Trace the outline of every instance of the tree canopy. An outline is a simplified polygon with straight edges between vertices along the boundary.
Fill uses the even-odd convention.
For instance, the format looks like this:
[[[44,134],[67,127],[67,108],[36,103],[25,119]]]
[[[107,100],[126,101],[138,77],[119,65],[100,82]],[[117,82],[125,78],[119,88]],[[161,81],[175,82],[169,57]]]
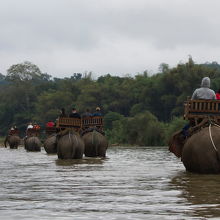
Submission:
[[[126,76],[127,77],[112,76],[109,74],[104,75],[95,80],[92,79],[91,72],[85,74],[75,73],[70,77],[60,78],[53,78],[46,73],[42,73],[38,66],[29,62],[12,65],[7,71],[6,77],[0,73],[0,134],[5,135],[8,129],[12,124],[16,124],[20,129],[24,129],[26,125],[29,121],[38,121],[42,126],[49,120],[54,120],[57,118],[59,109],[63,107],[66,108],[66,112],[70,112],[73,107],[77,108],[81,114],[88,108],[93,112],[97,106],[100,106],[105,118],[106,133],[112,142],[137,144],[141,145],[152,144],[163,144],[166,136],[172,128],[167,128],[168,124],[175,124],[171,126],[183,124],[177,122],[183,116],[183,103],[192,93],[196,88],[200,87],[201,79],[206,76],[211,77],[211,88],[216,91],[220,88],[220,66],[217,62],[201,64],[195,64],[190,56],[189,61],[185,63],[180,63],[175,67],[171,69],[168,65],[164,63],[160,65],[158,73],[151,76],[146,72],[138,74],[134,77]]]

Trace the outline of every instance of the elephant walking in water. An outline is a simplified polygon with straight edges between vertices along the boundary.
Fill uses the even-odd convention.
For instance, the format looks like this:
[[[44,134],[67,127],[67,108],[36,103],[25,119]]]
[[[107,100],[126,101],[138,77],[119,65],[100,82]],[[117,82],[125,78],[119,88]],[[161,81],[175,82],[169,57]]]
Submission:
[[[84,150],[85,156],[92,157],[105,157],[106,155],[106,151],[108,147],[108,142],[105,136],[99,132],[95,130],[93,130],[93,131],[85,133],[82,137],[85,144],[85,152]]]
[[[20,145],[21,140],[19,136],[17,135],[8,135],[5,139],[4,144],[7,149],[7,143],[8,143],[11,149],[15,149],[18,148],[19,143]]]
[[[175,144],[175,141],[171,142],[175,145],[170,144],[170,151],[174,153],[176,156],[180,157],[187,171],[199,173],[220,173],[220,126],[215,124],[210,124],[207,126],[201,128],[184,141],[182,145]],[[178,143],[178,137],[174,138]]]
[[[62,134],[58,134],[57,149],[57,154],[59,159],[80,159],[83,157],[84,149],[84,143],[82,139],[78,133],[73,131],[64,131],[64,133]]]
[[[31,137],[27,137],[24,141],[24,145],[26,150],[29,151],[41,151],[41,144],[42,146],[40,139],[36,136],[29,136]]]
[[[45,151],[49,154],[53,154],[57,153],[57,139],[56,134],[52,134],[54,135],[50,135],[49,138],[48,136],[44,143],[44,147]]]
[[[192,172],[205,173],[220,173],[220,127],[215,125],[210,125],[207,127],[203,128],[198,132],[191,136],[186,142],[182,150],[182,161],[187,170]]]

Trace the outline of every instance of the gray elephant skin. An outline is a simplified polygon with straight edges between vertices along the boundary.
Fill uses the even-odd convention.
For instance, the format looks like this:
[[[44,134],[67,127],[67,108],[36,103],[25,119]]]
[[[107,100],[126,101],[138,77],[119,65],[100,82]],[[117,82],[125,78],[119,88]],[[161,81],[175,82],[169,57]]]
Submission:
[[[82,139],[78,133],[74,132],[70,132],[58,138],[57,145],[57,154],[59,159],[80,159],[83,157],[84,149],[84,143]]]
[[[47,138],[44,143],[44,148],[48,155],[49,154],[53,154],[57,153],[57,139],[56,135],[51,135],[48,137]]]
[[[95,131],[89,132],[87,133],[82,136],[83,140],[85,144],[85,152],[84,150],[85,156],[90,157],[104,157],[106,156],[106,152],[108,147],[108,142],[105,136],[101,134],[101,133],[94,130]]]
[[[209,128],[209,127],[202,128],[201,130],[193,135],[189,138],[187,140],[183,147],[182,152],[182,156],[181,158],[186,170],[191,171],[189,172],[204,173],[208,174],[211,173],[220,173],[220,156],[219,151],[220,153],[220,127],[215,126],[211,126],[211,134]],[[211,137],[213,141],[213,143],[212,144]],[[214,147],[213,145],[214,142]]]
[[[27,137],[24,142],[25,149],[28,151],[41,151],[41,144],[42,146],[40,139],[36,136],[30,136],[32,137]]]
[[[4,142],[5,147],[7,148],[7,143],[8,143],[10,148],[13,149],[17,149],[19,144],[20,144],[21,140],[19,136],[17,135],[9,135],[11,136],[7,136]]]

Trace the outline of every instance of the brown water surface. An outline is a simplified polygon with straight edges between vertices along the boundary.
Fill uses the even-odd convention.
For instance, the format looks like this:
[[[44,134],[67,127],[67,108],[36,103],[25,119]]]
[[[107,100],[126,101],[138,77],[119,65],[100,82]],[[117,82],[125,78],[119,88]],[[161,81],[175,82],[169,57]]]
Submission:
[[[32,152],[27,153],[21,146],[18,150],[13,150],[0,148],[0,215],[1,219],[81,219],[89,220],[96,219],[165,219],[219,219],[220,215],[220,175],[205,175],[191,174],[186,172],[180,160],[167,151],[167,147],[116,147],[108,149],[107,154],[108,158],[104,160],[84,158],[83,160],[72,160],[66,161],[58,160],[56,155],[48,156],[44,150],[36,153]]]

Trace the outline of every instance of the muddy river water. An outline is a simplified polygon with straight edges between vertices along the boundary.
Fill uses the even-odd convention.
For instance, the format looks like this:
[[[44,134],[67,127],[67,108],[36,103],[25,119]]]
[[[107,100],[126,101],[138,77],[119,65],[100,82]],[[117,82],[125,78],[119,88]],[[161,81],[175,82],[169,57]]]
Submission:
[[[16,150],[12,150],[0,147],[0,219],[84,219],[88,220],[97,219],[156,219],[220,219],[220,175],[202,175],[187,173],[180,160],[172,154],[168,152],[167,147],[113,147],[108,149],[107,154],[108,158],[104,160],[100,159],[85,158],[81,160],[74,160],[66,161],[58,160],[56,155],[48,156],[42,148],[42,152],[26,152],[22,146]]]

